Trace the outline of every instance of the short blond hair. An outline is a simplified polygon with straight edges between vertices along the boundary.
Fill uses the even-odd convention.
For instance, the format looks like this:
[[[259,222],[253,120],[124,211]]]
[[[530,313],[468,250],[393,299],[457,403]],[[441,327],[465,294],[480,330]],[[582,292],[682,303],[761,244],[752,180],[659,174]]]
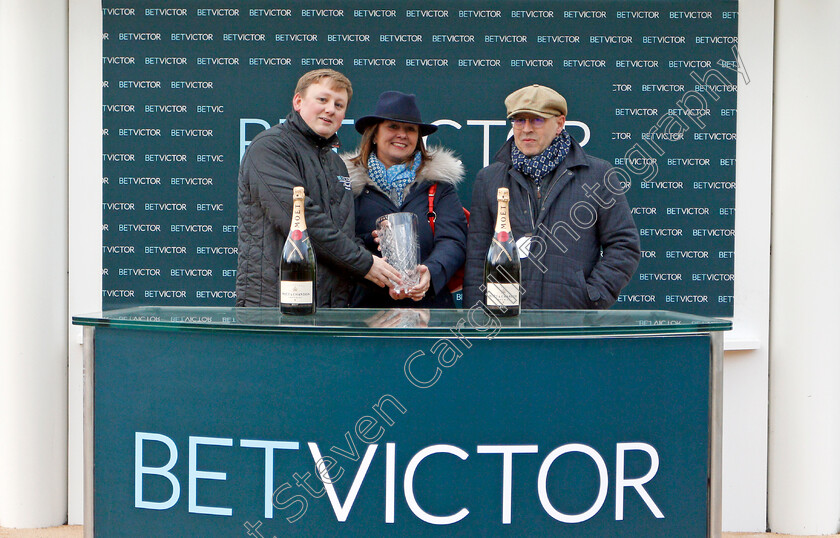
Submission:
[[[302,96],[311,85],[321,82],[322,79],[329,79],[331,88],[339,90],[346,90],[348,98],[348,105],[353,93],[351,82],[346,76],[339,72],[334,70],[324,68],[310,71],[301,76],[297,83],[295,90],[295,94],[299,94]]]

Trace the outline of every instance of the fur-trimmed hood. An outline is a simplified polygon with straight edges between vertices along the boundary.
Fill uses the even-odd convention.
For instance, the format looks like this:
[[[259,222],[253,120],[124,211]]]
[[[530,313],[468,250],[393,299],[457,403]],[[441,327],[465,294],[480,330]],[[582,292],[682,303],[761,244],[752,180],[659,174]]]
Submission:
[[[426,181],[434,181],[451,184],[456,187],[464,178],[464,168],[462,163],[451,150],[441,147],[426,148],[429,156],[414,181],[405,187],[405,194],[414,184]],[[367,169],[360,165],[355,165],[349,160],[359,154],[358,152],[351,154],[342,154],[341,157],[344,161],[349,171],[351,188],[355,197],[367,186],[380,190],[378,186],[370,179]]]

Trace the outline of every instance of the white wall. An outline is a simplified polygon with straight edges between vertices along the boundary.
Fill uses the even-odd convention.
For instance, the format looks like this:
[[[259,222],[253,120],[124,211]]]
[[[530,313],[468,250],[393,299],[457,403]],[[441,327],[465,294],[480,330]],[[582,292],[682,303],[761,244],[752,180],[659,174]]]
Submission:
[[[66,515],[67,443],[67,253],[67,5],[63,0],[4,0],[0,5],[0,159],[2,174],[0,185],[0,295],[2,302],[0,313],[0,516],[0,526],[26,527],[64,524]]]
[[[723,530],[763,532],[766,527],[768,381],[769,333],[769,290],[772,129],[773,41],[774,8],[772,3],[760,0],[741,0],[739,4],[739,54],[742,74],[738,74],[737,171],[736,211],[734,331],[725,335],[723,447]]]
[[[99,0],[74,0],[70,2],[69,17],[70,32],[69,121],[69,310],[70,316],[99,311],[101,307],[102,227],[102,138],[101,133],[102,81],[102,12]],[[71,325],[68,317],[69,380],[68,403],[69,444],[68,457],[68,519],[71,524],[83,523],[83,454],[82,421],[83,417],[82,354],[82,328]]]
[[[826,534],[840,532],[840,325],[840,246],[836,237],[840,231],[840,177],[837,160],[840,137],[840,114],[838,106],[840,75],[840,4],[832,0],[816,0],[805,4],[789,0],[777,0],[776,33],[777,37],[774,110],[772,316],[770,408],[769,526],[772,531],[795,534]]]
[[[766,526],[769,279],[770,212],[770,187],[773,63],[773,4],[762,0],[741,0],[740,5],[739,43],[741,58],[749,79],[739,75],[737,163],[737,189],[734,332],[727,335],[724,380],[723,501],[723,529],[733,531],[764,531]],[[73,0],[70,12],[70,47],[72,76],[70,82],[71,149],[70,173],[71,197],[70,234],[70,314],[78,314],[99,310],[101,302],[101,117],[101,5],[93,0]],[[73,327],[69,336],[71,376],[70,405],[70,523],[82,524],[81,439],[81,363],[80,328]]]

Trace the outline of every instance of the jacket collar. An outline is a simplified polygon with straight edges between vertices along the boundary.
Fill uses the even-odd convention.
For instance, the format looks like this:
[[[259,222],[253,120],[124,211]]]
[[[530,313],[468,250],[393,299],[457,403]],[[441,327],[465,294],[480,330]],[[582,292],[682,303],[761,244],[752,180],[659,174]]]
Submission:
[[[340,142],[337,134],[333,134],[330,138],[325,138],[314,132],[303,119],[298,112],[293,110],[286,116],[286,122],[305,137],[309,141],[318,148],[331,147],[340,147]]]
[[[462,180],[464,176],[464,168],[462,163],[451,150],[440,147],[427,148],[429,157],[420,170],[414,182],[405,187],[407,195],[412,185],[427,181],[432,181],[451,184],[456,187]],[[367,186],[381,192],[379,188],[370,178],[367,171],[363,166],[354,164],[349,160],[359,153],[353,154],[342,154],[341,157],[345,162],[349,172],[352,193],[356,196]],[[403,199],[408,200],[407,196]]]

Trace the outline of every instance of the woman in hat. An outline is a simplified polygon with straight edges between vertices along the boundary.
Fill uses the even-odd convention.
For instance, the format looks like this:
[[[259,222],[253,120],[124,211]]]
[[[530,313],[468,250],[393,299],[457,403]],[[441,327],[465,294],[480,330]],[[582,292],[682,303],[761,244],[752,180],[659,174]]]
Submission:
[[[438,130],[436,126],[422,122],[415,96],[396,91],[386,91],[380,95],[374,114],[359,118],[355,123],[356,130],[363,136],[355,156],[343,156],[350,174],[350,182],[355,198],[356,233],[370,251],[376,253],[378,248],[376,224],[378,218],[389,213],[410,212],[417,215],[420,252],[419,283],[405,293],[361,283],[352,305],[359,307],[385,307],[406,306],[451,308],[455,306],[447,283],[465,261],[467,222],[456,188],[464,174],[463,165],[451,151],[440,147],[426,148],[422,138]]]

